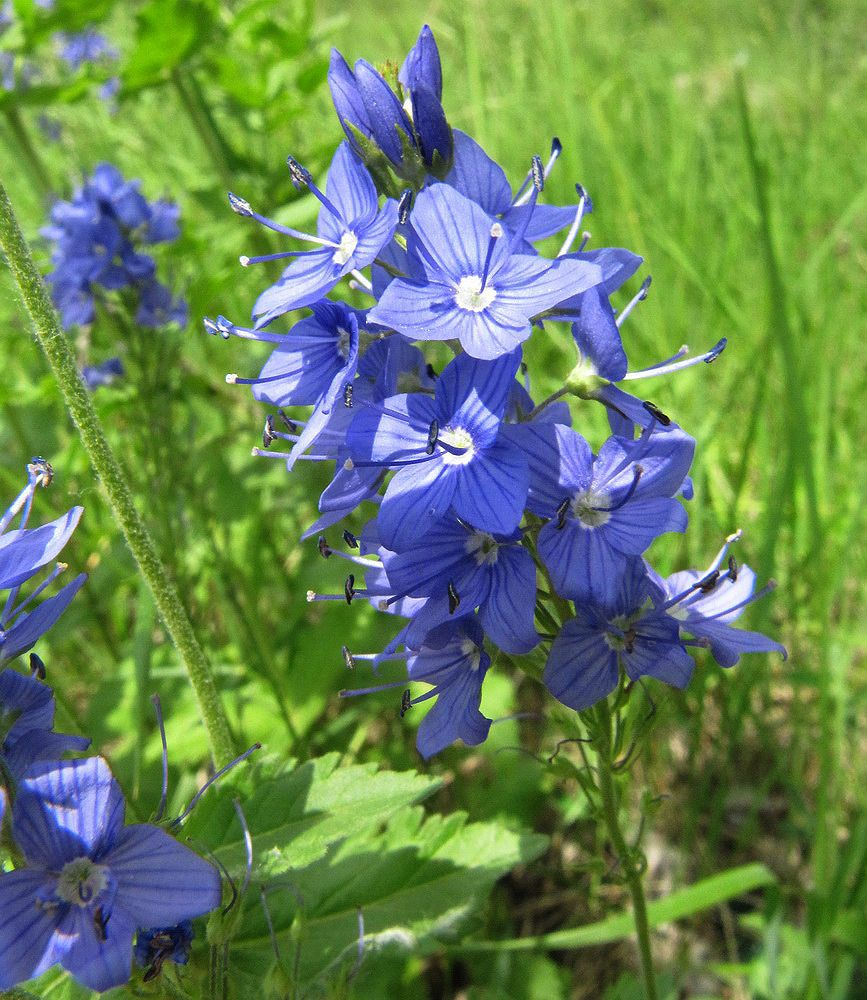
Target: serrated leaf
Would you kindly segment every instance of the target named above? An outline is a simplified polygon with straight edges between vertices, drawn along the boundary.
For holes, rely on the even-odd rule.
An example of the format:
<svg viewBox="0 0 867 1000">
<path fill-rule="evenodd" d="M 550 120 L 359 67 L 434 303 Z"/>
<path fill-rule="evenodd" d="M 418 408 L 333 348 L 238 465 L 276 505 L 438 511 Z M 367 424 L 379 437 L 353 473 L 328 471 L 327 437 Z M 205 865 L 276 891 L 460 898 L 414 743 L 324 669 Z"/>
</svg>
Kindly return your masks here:
<svg viewBox="0 0 867 1000">
<path fill-rule="evenodd" d="M 359 911 L 364 923 L 364 952 L 392 948 L 416 951 L 458 938 L 471 915 L 483 904 L 494 882 L 518 863 L 530 861 L 546 850 L 547 838 L 537 834 L 513 832 L 495 823 L 467 823 L 464 813 L 426 817 L 419 807 L 401 809 L 380 833 L 371 828 L 352 835 L 307 868 L 265 886 L 272 925 L 283 956 L 297 953 L 300 982 L 308 984 L 326 973 L 333 974 L 341 962 L 356 954 L 359 942 Z M 237 937 L 232 942 L 232 962 L 240 970 L 273 961 L 268 925 L 259 900 L 250 896 Z"/>
<path fill-rule="evenodd" d="M 253 838 L 255 878 L 268 878 L 303 867 L 321 857 L 332 844 L 354 832 L 382 821 L 402 807 L 420 800 L 435 791 L 440 783 L 437 779 L 411 772 L 377 771 L 374 763 L 338 768 L 339 754 L 330 754 L 293 768 L 291 764 L 280 766 L 275 772 L 266 767 L 257 770 L 255 791 L 243 803 L 243 810 Z M 228 788 L 211 790 L 196 808 L 183 833 L 194 843 L 206 845 L 233 875 L 241 873 L 245 865 L 245 851 L 242 834 L 233 804 L 234 790 Z"/>
</svg>

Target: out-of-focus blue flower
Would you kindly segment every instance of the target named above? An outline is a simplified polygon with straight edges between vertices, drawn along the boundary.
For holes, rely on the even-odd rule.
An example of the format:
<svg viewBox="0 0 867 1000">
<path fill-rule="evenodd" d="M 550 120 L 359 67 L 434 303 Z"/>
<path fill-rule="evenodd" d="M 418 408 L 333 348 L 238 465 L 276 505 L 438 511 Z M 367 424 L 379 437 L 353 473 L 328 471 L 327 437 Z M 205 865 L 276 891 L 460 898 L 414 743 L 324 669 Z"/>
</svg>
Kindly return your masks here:
<svg viewBox="0 0 867 1000">
<path fill-rule="evenodd" d="M 70 201 L 58 201 L 52 206 L 50 223 L 41 233 L 53 242 L 52 259 L 54 268 L 47 278 L 52 288 L 52 296 L 65 328 L 91 323 L 95 316 L 95 295 L 100 290 L 111 291 L 130 289 L 136 294 L 137 323 L 154 328 L 172 321 L 185 322 L 186 308 L 182 300 L 173 300 L 169 291 L 155 277 L 155 262 L 148 254 L 138 251 L 140 246 L 173 240 L 178 236 L 177 207 L 165 201 L 148 203 L 139 191 L 139 181 L 126 181 L 115 166 L 102 162 Z"/>
<path fill-rule="evenodd" d="M 145 824 L 124 826 L 124 798 L 104 759 L 95 757 L 75 761 L 36 763 L 19 784 L 12 811 L 12 835 L 28 866 L 0 875 L 0 989 L 7 989 L 59 963 L 87 988 L 102 991 L 126 983 L 130 977 L 134 935 L 138 927 L 167 927 L 203 914 L 220 905 L 221 881 L 216 869 L 156 826 Z"/>
<path fill-rule="evenodd" d="M 93 391 L 98 388 L 109 385 L 117 379 L 126 373 L 120 358 L 111 358 L 96 366 L 86 365 L 82 368 L 82 377 L 88 389 Z"/>
<path fill-rule="evenodd" d="M 103 60 L 112 60 L 118 58 L 118 52 L 110 43 L 106 37 L 91 27 L 73 33 L 59 32 L 56 37 L 60 56 L 72 70 L 78 70 L 83 64 Z"/>
<path fill-rule="evenodd" d="M 0 618 L 0 664 L 30 649 L 47 630 L 57 621 L 86 579 L 84 574 L 78 576 L 53 596 L 33 606 L 35 601 L 67 567 L 60 562 L 27 598 L 21 598 L 20 588 L 36 574 L 55 560 L 71 536 L 84 509 L 75 507 L 54 521 L 33 529 L 27 529 L 34 493 L 38 487 L 49 483 L 53 474 L 50 465 L 42 459 L 34 458 L 28 466 L 28 483 L 0 518 L 0 590 L 9 590 Z M 19 528 L 10 530 L 10 524 L 20 515 Z"/>
<path fill-rule="evenodd" d="M 37 761 L 57 759 L 66 751 L 85 751 L 91 742 L 88 738 L 62 734 L 53 732 L 55 708 L 53 695 L 49 687 L 35 678 L 23 675 L 12 669 L 0 670 L 0 778 L 5 774 L 17 783 L 31 765 Z"/>
<path fill-rule="evenodd" d="M 399 332 L 413 340 L 459 340 L 466 353 L 481 359 L 492 359 L 512 351 L 530 336 L 532 319 L 568 297 L 599 282 L 601 273 L 595 265 L 569 260 L 551 260 L 515 251 L 516 236 L 507 237 L 501 224 L 490 217 L 479 206 L 446 184 L 436 184 L 420 192 L 411 214 L 410 277 L 392 280 L 369 314 L 369 321 Z"/>
<path fill-rule="evenodd" d="M 149 982 L 158 976 L 164 963 L 170 961 L 176 964 L 187 965 L 190 949 L 194 935 L 191 921 L 185 920 L 171 927 L 139 929 L 134 949 L 134 957 L 137 964 L 145 969 L 143 980 Z"/>
<path fill-rule="evenodd" d="M 453 137 L 442 107 L 442 74 L 438 50 L 431 29 L 425 24 L 395 79 L 389 80 L 365 60 L 357 60 L 353 71 L 338 50 L 332 50 L 328 79 L 336 111 L 353 151 L 375 170 L 388 163 L 402 179 L 421 186 L 427 172 L 442 178 L 451 167 L 453 156 Z"/>
<path fill-rule="evenodd" d="M 306 234 L 280 225 L 254 212 L 248 203 L 232 195 L 229 203 L 238 214 L 251 217 L 279 233 L 319 245 L 319 249 L 304 251 L 289 251 L 257 258 L 241 257 L 243 265 L 290 257 L 297 258 L 285 270 L 279 280 L 259 296 L 252 311 L 257 329 L 266 326 L 277 317 L 295 309 L 312 304 L 324 296 L 347 274 L 371 264 L 383 246 L 389 242 L 397 226 L 397 203 L 389 198 L 380 210 L 376 190 L 367 170 L 353 155 L 347 142 L 343 142 L 336 152 L 329 169 L 324 194 L 317 188 L 308 172 L 291 160 L 290 168 L 297 183 L 309 188 L 321 203 L 317 226 L 317 235 Z"/>
</svg>

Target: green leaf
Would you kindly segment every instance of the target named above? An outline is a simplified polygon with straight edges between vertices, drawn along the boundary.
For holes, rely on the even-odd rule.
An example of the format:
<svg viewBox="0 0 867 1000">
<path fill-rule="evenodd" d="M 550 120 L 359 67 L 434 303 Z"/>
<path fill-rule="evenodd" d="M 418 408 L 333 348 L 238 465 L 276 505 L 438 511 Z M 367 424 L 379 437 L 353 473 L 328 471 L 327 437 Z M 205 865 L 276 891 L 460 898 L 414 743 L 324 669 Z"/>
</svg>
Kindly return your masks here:
<svg viewBox="0 0 867 1000">
<path fill-rule="evenodd" d="M 414 953 L 458 938 L 471 915 L 484 903 L 494 882 L 518 863 L 531 861 L 546 849 L 546 836 L 517 833 L 493 823 L 467 824 L 464 813 L 425 817 L 421 807 L 401 809 L 381 832 L 371 828 L 352 835 L 308 867 L 266 887 L 269 912 L 284 963 L 298 955 L 298 969 L 302 985 L 334 971 L 341 962 L 354 960 L 359 947 L 359 912 L 364 922 L 363 952 L 368 954 L 386 949 Z M 267 922 L 260 901 L 251 893 L 237 937 L 232 941 L 232 965 L 241 973 L 262 968 L 262 962 L 274 962 Z"/>
<path fill-rule="evenodd" d="M 122 72 L 124 90 L 135 90 L 163 81 L 171 70 L 179 66 L 201 45 L 213 26 L 212 12 L 201 2 L 192 3 L 187 0 L 152 0 L 139 12 L 136 44 Z"/>
<path fill-rule="evenodd" d="M 307 866 L 325 853 L 330 845 L 367 826 L 381 822 L 403 806 L 419 801 L 436 790 L 440 783 L 437 779 L 411 772 L 377 771 L 374 763 L 338 768 L 339 754 L 331 754 L 292 768 L 292 763 L 278 766 L 268 765 L 254 769 L 255 791 L 243 803 L 243 810 L 253 838 L 254 878 L 267 878 Z M 242 833 L 232 801 L 238 790 L 227 786 L 207 792 L 183 830 L 194 845 L 205 844 L 234 876 L 244 873 L 245 851 Z"/>
<path fill-rule="evenodd" d="M 710 877 L 661 899 L 648 903 L 648 918 L 651 927 L 657 927 L 674 920 L 684 918 L 755 889 L 775 884 L 777 879 L 766 866 L 757 863 L 738 867 Z M 633 932 L 632 914 L 623 913 L 592 924 L 539 936 L 499 941 L 468 942 L 460 946 L 461 951 L 496 951 L 579 948 L 610 943 L 629 937 Z"/>
</svg>

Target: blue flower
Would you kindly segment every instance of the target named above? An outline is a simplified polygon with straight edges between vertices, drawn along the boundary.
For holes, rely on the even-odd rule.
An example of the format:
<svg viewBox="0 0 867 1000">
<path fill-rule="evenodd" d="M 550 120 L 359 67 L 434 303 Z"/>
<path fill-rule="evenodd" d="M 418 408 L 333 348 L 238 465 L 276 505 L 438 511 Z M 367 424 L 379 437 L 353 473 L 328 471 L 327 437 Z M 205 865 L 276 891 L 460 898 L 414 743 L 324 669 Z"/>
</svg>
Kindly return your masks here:
<svg viewBox="0 0 867 1000">
<path fill-rule="evenodd" d="M 539 642 L 534 623 L 536 588 L 536 568 L 530 553 L 521 543 L 521 533 L 516 531 L 508 535 L 489 533 L 457 519 L 448 519 L 438 523 L 426 533 L 422 544 L 415 544 L 398 553 L 382 547 L 379 552 L 387 580 L 376 583 L 391 596 L 386 603 L 405 597 L 424 599 L 424 605 L 413 608 L 413 616 L 404 633 L 405 643 L 412 648 L 419 648 L 432 630 L 445 622 L 462 618 L 478 609 L 480 625 L 497 646 L 509 653 L 526 653 Z"/>
<path fill-rule="evenodd" d="M 35 764 L 19 785 L 12 810 L 12 834 L 28 865 L 0 876 L 0 989 L 7 989 L 59 963 L 83 985 L 98 992 L 126 983 L 130 976 L 134 936 L 137 927 L 166 927 L 203 914 L 220 905 L 221 881 L 216 869 L 156 826 L 145 824 L 124 826 L 124 799 L 104 759 L 96 758 Z"/>
<path fill-rule="evenodd" d="M 120 358 L 110 358 L 98 365 L 85 365 L 82 369 L 82 377 L 88 389 L 92 391 L 103 386 L 109 385 L 126 373 Z"/>
<path fill-rule="evenodd" d="M 450 169 L 453 155 L 452 133 L 442 107 L 442 75 L 438 49 L 431 29 L 425 24 L 400 70 L 395 85 L 401 93 L 397 96 L 382 74 L 364 60 L 358 60 L 353 71 L 337 49 L 332 51 L 328 79 L 336 111 L 352 150 L 375 170 L 384 160 L 393 167 L 398 176 L 420 185 L 427 170 L 440 178 Z"/>
<path fill-rule="evenodd" d="M 522 516 L 528 485 L 526 461 L 518 448 L 499 435 L 508 395 L 520 361 L 519 351 L 492 362 L 483 362 L 462 354 L 451 361 L 436 382 L 434 398 L 420 392 L 389 397 L 382 405 L 359 406 L 347 433 L 347 445 L 354 466 L 398 469 L 385 492 L 378 520 L 381 539 L 390 548 L 401 549 L 425 537 L 450 510 L 484 531 L 507 533 L 515 529 Z"/>
<path fill-rule="evenodd" d="M 370 321 L 397 331 L 414 340 L 459 340 L 465 352 L 479 359 L 492 359 L 515 350 L 530 335 L 532 319 L 567 297 L 598 282 L 600 274 L 597 266 L 570 260 L 553 261 L 514 250 L 515 237 L 504 238 L 504 228 L 477 205 L 446 184 L 435 184 L 419 193 L 410 218 L 412 233 L 410 243 L 411 277 L 392 280 L 368 315 Z"/>
<path fill-rule="evenodd" d="M 511 186 L 502 168 L 490 158 L 476 141 L 461 131 L 454 130 L 455 152 L 454 163 L 444 182 L 478 205 L 487 215 L 500 220 L 509 233 L 519 233 L 529 244 L 552 235 L 572 223 L 576 215 L 576 207 L 551 206 L 528 200 L 523 201 L 518 193 L 513 197 Z"/>
<path fill-rule="evenodd" d="M 785 647 L 761 633 L 733 628 L 731 623 L 737 619 L 748 605 L 773 589 L 772 584 L 756 592 L 755 588 L 756 580 L 755 574 L 747 565 L 738 565 L 731 557 L 725 569 L 721 568 L 730 543 L 738 538 L 737 534 L 729 538 L 709 568 L 702 572 L 691 570 L 678 572 L 670 576 L 663 582 L 664 598 L 663 606 L 668 614 L 678 622 L 682 633 L 693 636 L 700 642 L 709 646 L 712 655 L 719 665 L 727 668 L 735 665 L 741 654 L 753 652 L 777 652 L 787 659 Z"/>
<path fill-rule="evenodd" d="M 104 162 L 95 168 L 93 174 L 69 201 L 56 201 L 51 210 L 50 223 L 41 233 L 54 244 L 52 251 L 53 271 L 46 277 L 52 288 L 52 297 L 65 328 L 92 323 L 95 317 L 95 298 L 100 292 L 131 288 L 136 292 L 137 306 L 136 323 L 153 327 L 172 321 L 185 322 L 185 306 L 181 300 L 173 301 L 170 292 L 156 279 L 154 259 L 137 248 L 143 245 L 174 240 L 178 234 L 178 208 L 165 200 L 149 204 L 139 191 L 139 181 L 126 181 L 118 169 Z"/>
<path fill-rule="evenodd" d="M 4 773 L 17 782 L 33 762 L 58 758 L 67 751 L 86 750 L 91 741 L 86 738 L 53 732 L 55 708 L 51 689 L 33 677 L 25 676 L 12 669 L 0 670 L 0 778 Z"/>
<path fill-rule="evenodd" d="M 506 437 L 521 446 L 528 459 L 530 471 L 529 510 L 548 520 L 539 533 L 538 553 L 550 571 L 552 582 L 560 595 L 574 600 L 609 601 L 630 558 L 644 552 L 661 533 L 686 530 L 687 513 L 674 497 L 683 484 L 694 454 L 695 441 L 683 432 L 661 434 L 648 430 L 636 441 L 611 436 L 595 458 L 583 436 L 563 425 L 535 422 L 506 428 Z"/>
<path fill-rule="evenodd" d="M 70 33 L 62 32 L 55 36 L 60 47 L 60 56 L 69 66 L 73 70 L 77 70 L 85 63 L 98 61 L 102 59 L 116 59 L 118 55 L 117 51 L 101 33 L 90 27 L 78 32 Z"/>
<path fill-rule="evenodd" d="M 543 674 L 543 681 L 554 696 L 567 706 L 580 712 L 606 697 L 618 686 L 621 664 L 631 681 L 649 675 L 679 688 L 686 687 L 695 664 L 682 646 L 677 622 L 653 604 L 661 597 L 660 589 L 649 575 L 642 558 L 633 558 L 619 579 L 616 592 L 606 604 L 583 603 L 576 606 L 576 616 L 565 624 L 552 645 Z"/>
<path fill-rule="evenodd" d="M 170 961 L 176 964 L 184 965 L 188 963 L 190 949 L 194 935 L 192 924 L 188 919 L 170 927 L 139 929 L 134 950 L 134 957 L 137 964 L 146 969 L 142 981 L 149 982 L 158 976 L 164 963 Z"/>
<path fill-rule="evenodd" d="M 32 608 L 33 601 L 67 568 L 60 562 L 27 598 L 19 599 L 21 586 L 55 560 L 73 533 L 83 511 L 82 507 L 74 507 L 54 521 L 33 529 L 26 528 L 35 491 L 41 485 L 47 485 L 53 474 L 50 465 L 37 457 L 28 465 L 28 483 L 0 518 L 0 590 L 9 590 L 0 618 L 0 664 L 30 649 L 62 614 L 87 577 L 83 573 L 71 581 L 56 594 Z M 20 514 L 19 529 L 7 530 L 15 517 Z"/>
<path fill-rule="evenodd" d="M 279 233 L 320 245 L 319 249 L 307 251 L 289 251 L 257 258 L 241 257 L 243 265 L 289 257 L 298 258 L 284 270 L 280 279 L 259 296 L 253 308 L 256 329 L 266 326 L 274 319 L 294 309 L 313 304 L 329 292 L 345 275 L 371 264 L 385 244 L 390 241 L 397 226 L 397 203 L 389 198 L 380 210 L 376 190 L 367 169 L 353 155 L 347 142 L 338 147 L 329 169 L 324 194 L 319 190 L 306 170 L 290 159 L 290 169 L 297 184 L 308 187 L 322 205 L 318 216 L 317 235 L 306 234 L 280 225 L 255 212 L 247 202 L 230 194 L 230 204 L 236 213 L 253 218 Z"/>
</svg>

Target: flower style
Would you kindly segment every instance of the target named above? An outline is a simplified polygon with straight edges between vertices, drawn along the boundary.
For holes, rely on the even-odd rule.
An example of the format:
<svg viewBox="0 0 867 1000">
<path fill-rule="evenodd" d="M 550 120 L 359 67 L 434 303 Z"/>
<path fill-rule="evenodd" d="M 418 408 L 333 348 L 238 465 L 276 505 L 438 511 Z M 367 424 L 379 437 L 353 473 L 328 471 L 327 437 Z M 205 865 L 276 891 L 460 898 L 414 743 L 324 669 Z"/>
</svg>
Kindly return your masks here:
<svg viewBox="0 0 867 1000">
<path fill-rule="evenodd" d="M 129 981 L 135 928 L 168 926 L 204 914 L 220 904 L 221 882 L 217 870 L 159 828 L 149 824 L 124 825 L 124 799 L 104 759 L 96 758 L 35 764 L 19 786 L 12 810 L 12 834 L 28 866 L 0 875 L 0 989 L 7 989 L 59 963 L 85 986 L 99 992 Z"/>
<path fill-rule="evenodd" d="M 511 352 L 530 336 L 532 320 L 562 300 L 599 282 L 600 270 L 594 265 L 572 260 L 550 260 L 520 252 L 515 235 L 505 239 L 505 229 L 475 203 L 447 184 L 436 184 L 420 192 L 410 218 L 412 231 L 409 244 L 411 277 L 392 280 L 368 315 L 369 321 L 397 331 L 413 340 L 459 340 L 465 351 L 475 358 L 490 360 Z"/>
</svg>

